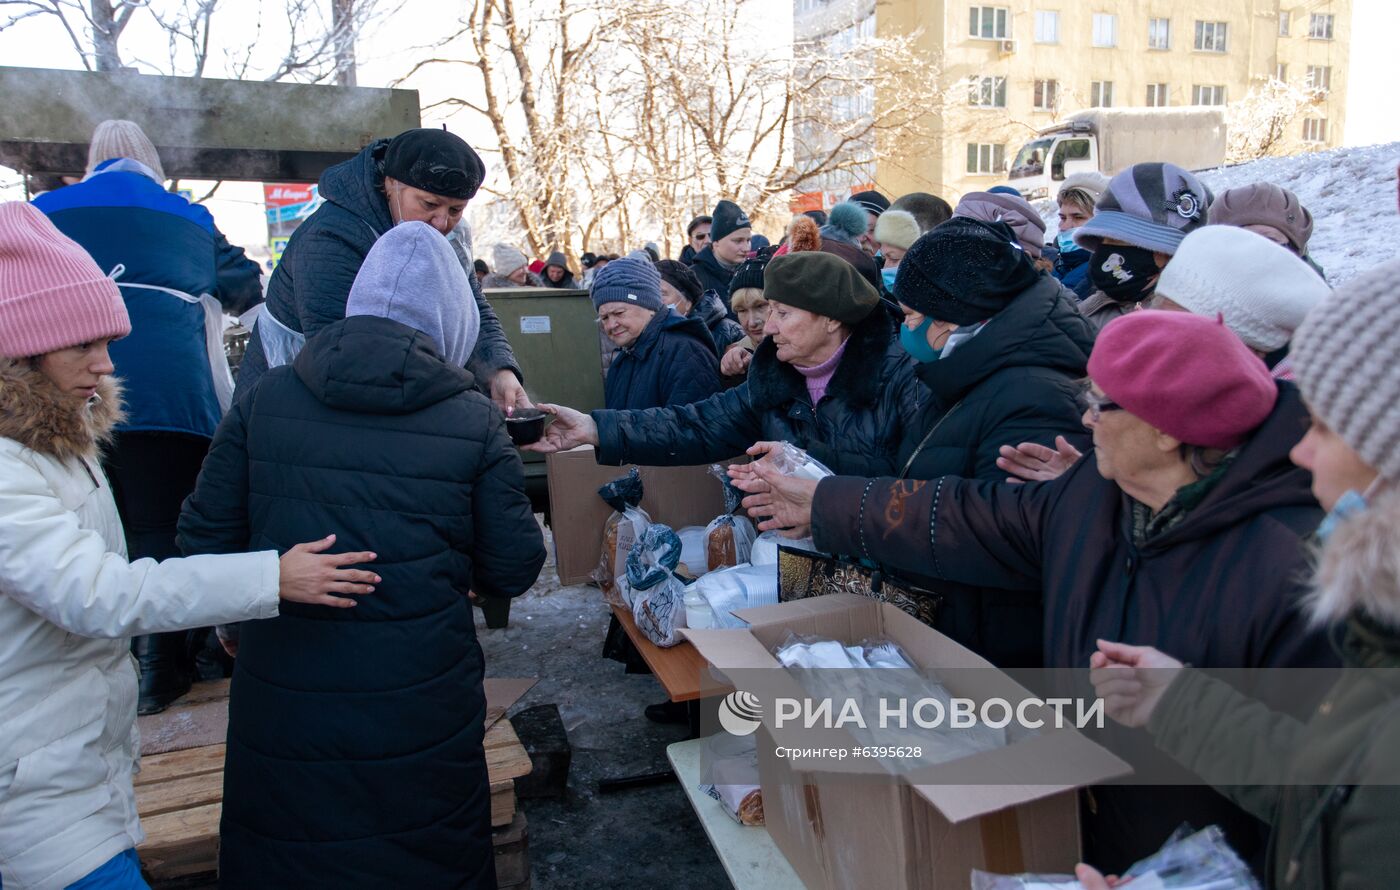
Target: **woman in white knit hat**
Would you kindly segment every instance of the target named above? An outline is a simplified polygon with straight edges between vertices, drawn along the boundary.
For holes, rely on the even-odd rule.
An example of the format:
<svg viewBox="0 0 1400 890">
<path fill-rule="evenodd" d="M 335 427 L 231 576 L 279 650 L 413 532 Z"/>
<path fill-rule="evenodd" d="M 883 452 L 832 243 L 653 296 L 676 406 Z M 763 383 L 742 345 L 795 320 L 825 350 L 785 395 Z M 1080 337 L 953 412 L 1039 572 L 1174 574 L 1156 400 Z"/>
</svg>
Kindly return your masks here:
<svg viewBox="0 0 1400 890">
<path fill-rule="evenodd" d="M 30 890 L 56 890 L 73 885 L 123 889 L 143 887 L 134 849 L 142 840 L 131 779 L 136 759 L 136 678 L 129 636 L 274 616 L 282 600 L 353 607 L 346 594 L 367 594 L 379 579 L 373 572 L 343 568 L 375 559 L 369 552 L 321 555 L 335 543 L 333 537 L 294 547 L 279 559 L 276 551 L 128 563 L 121 521 L 97 456 L 122 411 L 107 344 L 132 330 L 121 293 L 90 257 L 31 204 L 0 203 L 0 716 L 0 886 Z"/>
<path fill-rule="evenodd" d="M 1311 426 L 1290 457 L 1313 474 L 1312 490 L 1329 514 L 1318 531 L 1320 550 L 1309 606 L 1314 624 L 1333 627 L 1345 668 L 1308 723 L 1274 712 L 1219 680 L 1206 677 L 1156 649 L 1100 641 L 1091 676 L 1110 716 L 1126 726 L 1145 727 L 1157 746 L 1210 781 L 1220 791 L 1272 826 L 1267 886 L 1306 889 L 1391 886 L 1400 872 L 1400 681 L 1400 367 L 1394 332 L 1400 324 L 1400 260 L 1393 260 L 1348 283 L 1315 307 L 1295 334 L 1294 350 L 1297 378 L 1312 415 Z M 1107 887 L 1099 875 L 1081 866 L 1080 878 L 1087 888 Z"/>
</svg>

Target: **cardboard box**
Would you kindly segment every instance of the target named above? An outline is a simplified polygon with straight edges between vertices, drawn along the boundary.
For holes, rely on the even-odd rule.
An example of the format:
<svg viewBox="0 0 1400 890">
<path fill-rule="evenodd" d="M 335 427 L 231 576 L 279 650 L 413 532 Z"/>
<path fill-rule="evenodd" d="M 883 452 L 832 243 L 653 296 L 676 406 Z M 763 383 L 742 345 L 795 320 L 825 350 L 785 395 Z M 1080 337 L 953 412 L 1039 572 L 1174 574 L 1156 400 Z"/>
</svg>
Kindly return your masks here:
<svg viewBox="0 0 1400 890">
<path fill-rule="evenodd" d="M 586 582 L 599 563 L 604 526 L 613 511 L 598 495 L 598 488 L 627 473 L 630 467 L 599 466 L 592 446 L 584 446 L 573 450 L 549 455 L 547 461 L 548 486 L 559 583 L 568 586 Z M 641 505 L 653 521 L 678 529 L 686 526 L 707 525 L 725 511 L 721 483 L 708 473 L 707 466 L 640 467 L 644 488 L 644 498 Z"/>
<path fill-rule="evenodd" d="M 776 756 L 785 729 L 764 725 L 758 732 L 759 768 L 766 824 L 772 838 L 810 890 L 877 888 L 881 890 L 943 890 L 967 887 L 971 868 L 1006 874 L 1025 872 L 1071 873 L 1081 853 L 1076 788 L 1129 774 L 1129 765 L 1075 731 L 1048 729 L 995 750 L 951 762 L 950 783 L 914 784 L 888 774 L 852 777 L 849 762 L 836 770 Z M 943 669 L 942 679 L 953 695 L 984 701 L 992 696 L 1018 700 L 1029 693 L 984 659 L 892 606 L 842 593 L 735 612 L 751 625 L 747 630 L 688 630 L 684 633 L 719 672 L 752 669 L 784 670 L 770 653 L 792 632 L 851 643 L 878 637 L 894 640 L 923 669 Z M 1029 764 L 1055 777 L 1056 784 L 1006 784 L 1000 779 Z M 885 771 L 874 760 L 865 772 Z M 802 694 L 795 678 L 791 680 L 794 694 Z"/>
</svg>

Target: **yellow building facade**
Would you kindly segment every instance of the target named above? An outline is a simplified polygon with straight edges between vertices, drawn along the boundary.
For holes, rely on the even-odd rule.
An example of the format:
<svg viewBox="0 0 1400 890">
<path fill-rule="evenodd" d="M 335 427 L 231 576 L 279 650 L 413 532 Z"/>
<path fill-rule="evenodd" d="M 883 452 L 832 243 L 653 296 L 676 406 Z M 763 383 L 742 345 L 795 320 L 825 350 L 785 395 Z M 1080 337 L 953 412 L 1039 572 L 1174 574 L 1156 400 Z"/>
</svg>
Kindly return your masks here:
<svg viewBox="0 0 1400 890">
<path fill-rule="evenodd" d="M 1229 105 L 1231 119 L 1241 119 L 1248 108 L 1262 108 L 1266 101 L 1258 97 L 1273 78 L 1296 88 L 1315 87 L 1311 101 L 1284 125 L 1282 153 L 1339 146 L 1344 133 L 1352 0 L 1004 0 L 995 3 L 954 0 L 794 0 L 794 36 L 808 41 L 856 25 L 881 37 L 916 34 L 921 52 L 943 69 L 944 95 L 931 97 L 926 125 L 933 138 L 913 148 L 884 133 L 874 148 L 874 183 L 889 196 L 925 190 L 955 202 L 960 195 L 1005 181 L 1004 165 L 1036 132 L 1075 110 L 1098 106 L 1121 107 Z"/>
</svg>

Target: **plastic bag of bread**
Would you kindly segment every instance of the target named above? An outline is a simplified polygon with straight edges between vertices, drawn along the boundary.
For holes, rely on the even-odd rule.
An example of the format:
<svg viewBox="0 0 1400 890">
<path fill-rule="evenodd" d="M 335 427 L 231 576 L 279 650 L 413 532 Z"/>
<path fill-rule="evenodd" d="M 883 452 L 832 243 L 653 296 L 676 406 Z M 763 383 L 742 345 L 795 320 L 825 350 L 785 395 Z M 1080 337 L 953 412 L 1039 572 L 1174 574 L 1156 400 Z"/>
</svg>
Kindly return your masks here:
<svg viewBox="0 0 1400 890">
<path fill-rule="evenodd" d="M 599 564 L 590 576 L 601 588 L 608 604 L 630 607 L 622 595 L 616 580 L 625 573 L 625 562 L 633 546 L 651 523 L 649 516 L 639 506 L 643 496 L 643 486 L 639 471 L 634 467 L 625 475 L 601 487 L 598 495 L 615 509 L 605 524 Z"/>
<path fill-rule="evenodd" d="M 714 520 L 705 528 L 705 550 L 707 559 L 706 572 L 748 563 L 750 550 L 757 534 L 752 523 L 745 515 L 736 515 L 741 507 L 743 492 L 732 484 L 726 468 L 718 463 L 709 467 L 708 472 L 719 480 L 722 486 L 726 512 Z"/>
<path fill-rule="evenodd" d="M 758 775 L 755 736 L 738 737 L 725 733 L 719 733 L 707 739 L 702 751 L 701 765 L 702 791 L 719 802 L 727 814 L 744 826 L 761 826 L 765 824 L 762 797 Z"/>
<path fill-rule="evenodd" d="M 705 530 L 705 548 L 707 559 L 707 571 L 749 563 L 752 546 L 757 536 L 754 526 L 747 517 L 739 515 L 723 515 L 712 521 Z"/>
<path fill-rule="evenodd" d="M 670 527 L 660 523 L 650 525 L 634 544 L 626 560 L 625 584 L 632 603 L 632 614 L 638 629 L 652 642 L 661 647 L 675 646 L 682 641 L 679 632 L 685 625 L 685 607 L 684 602 L 686 579 L 678 573 L 682 549 L 680 538 Z"/>
</svg>

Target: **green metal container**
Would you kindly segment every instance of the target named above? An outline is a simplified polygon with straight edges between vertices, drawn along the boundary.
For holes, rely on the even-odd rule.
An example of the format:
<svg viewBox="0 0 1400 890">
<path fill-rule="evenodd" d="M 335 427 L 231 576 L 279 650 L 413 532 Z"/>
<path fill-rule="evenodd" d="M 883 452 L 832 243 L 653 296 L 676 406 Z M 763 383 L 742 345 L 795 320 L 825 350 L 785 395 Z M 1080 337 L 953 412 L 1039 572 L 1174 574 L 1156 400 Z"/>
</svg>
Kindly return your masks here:
<svg viewBox="0 0 1400 890">
<path fill-rule="evenodd" d="M 512 346 L 525 378 L 525 387 L 532 401 L 558 404 L 586 412 L 604 407 L 601 344 L 596 314 L 586 290 L 566 290 L 547 288 L 486 289 L 484 295 L 495 311 Z M 526 472 L 527 489 L 538 512 L 548 513 L 546 471 L 543 455 L 522 451 Z"/>
</svg>

